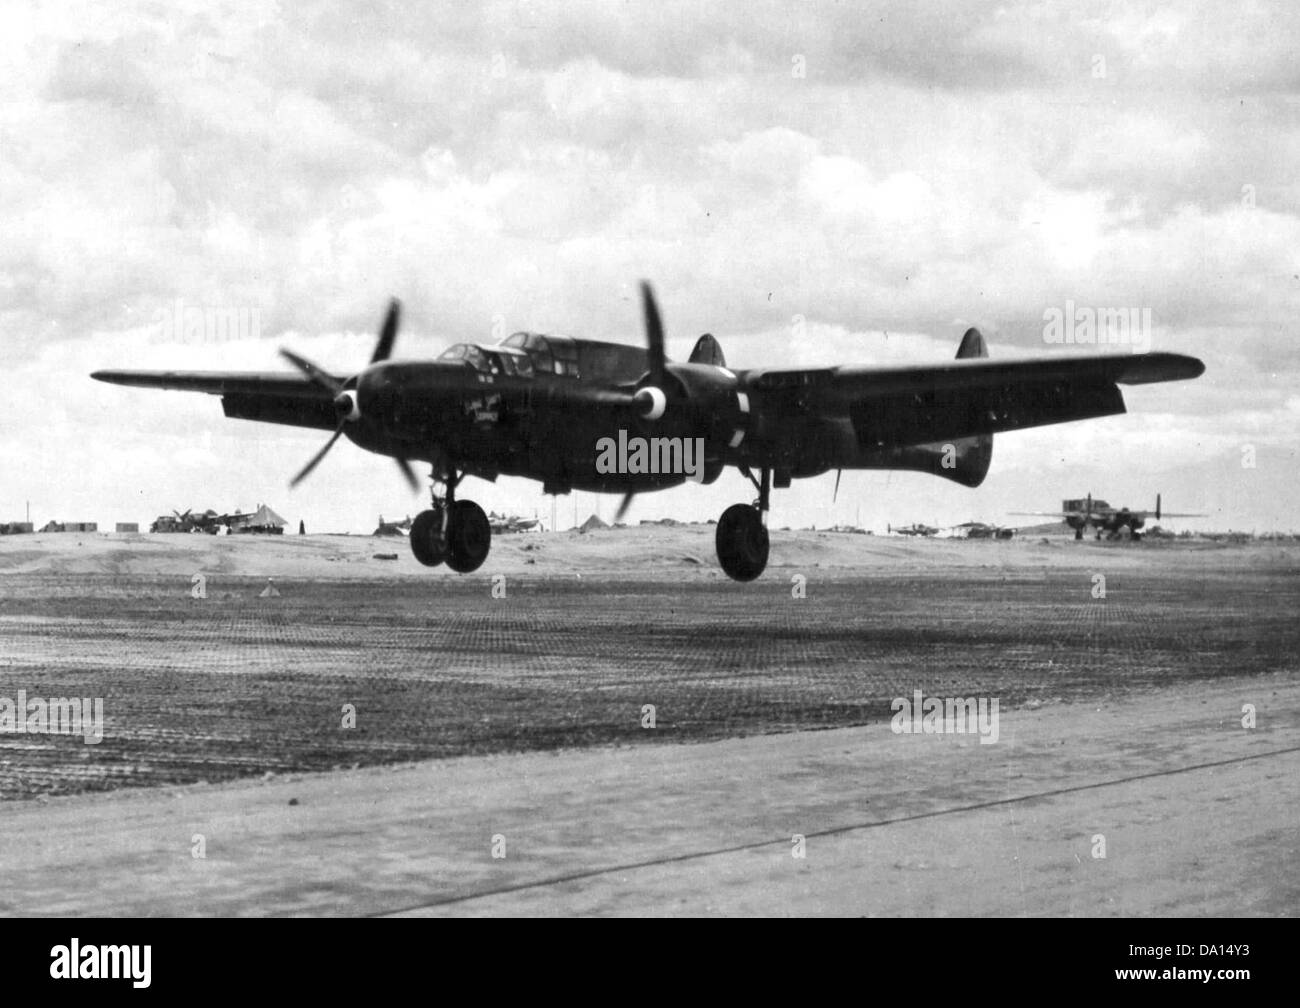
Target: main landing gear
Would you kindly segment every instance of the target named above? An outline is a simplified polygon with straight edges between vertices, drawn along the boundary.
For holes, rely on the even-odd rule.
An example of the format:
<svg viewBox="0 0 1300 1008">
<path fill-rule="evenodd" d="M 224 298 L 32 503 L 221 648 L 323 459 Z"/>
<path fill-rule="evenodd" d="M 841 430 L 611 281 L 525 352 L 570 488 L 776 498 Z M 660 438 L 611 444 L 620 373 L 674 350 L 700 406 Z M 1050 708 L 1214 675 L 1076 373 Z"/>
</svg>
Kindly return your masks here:
<svg viewBox="0 0 1300 1008">
<path fill-rule="evenodd" d="M 433 567 L 445 562 L 451 569 L 460 573 L 469 573 L 480 567 L 488 555 L 491 539 L 491 526 L 481 507 L 471 500 L 455 500 L 455 490 L 462 477 L 453 472 L 443 480 L 446 488 L 445 496 L 438 496 L 436 474 L 431 488 L 432 508 L 419 513 L 413 521 L 410 532 L 410 546 L 415 557 L 423 565 Z"/>
<path fill-rule="evenodd" d="M 752 504 L 734 504 L 723 513 L 717 525 L 715 541 L 718 558 L 725 573 L 734 580 L 745 582 L 754 580 L 765 570 L 769 554 L 769 536 L 765 523 L 770 501 L 771 470 L 765 467 L 761 472 L 761 480 L 756 480 L 747 468 L 741 470 L 754 484 L 759 493 L 759 499 Z"/>
</svg>

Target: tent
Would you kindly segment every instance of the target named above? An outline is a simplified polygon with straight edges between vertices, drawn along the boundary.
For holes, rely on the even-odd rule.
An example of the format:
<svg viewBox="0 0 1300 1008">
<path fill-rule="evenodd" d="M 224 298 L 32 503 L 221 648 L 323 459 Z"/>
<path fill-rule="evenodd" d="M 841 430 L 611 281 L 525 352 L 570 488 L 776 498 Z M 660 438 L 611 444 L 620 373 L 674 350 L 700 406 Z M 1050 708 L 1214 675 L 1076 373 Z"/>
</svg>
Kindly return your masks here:
<svg viewBox="0 0 1300 1008">
<path fill-rule="evenodd" d="M 287 522 L 267 505 L 263 504 L 258 507 L 257 511 L 239 523 L 235 531 L 244 532 L 282 534 Z"/>
<path fill-rule="evenodd" d="M 593 514 L 580 526 L 578 531 L 583 533 L 598 529 L 606 529 L 610 526 L 599 518 L 596 514 Z"/>
</svg>

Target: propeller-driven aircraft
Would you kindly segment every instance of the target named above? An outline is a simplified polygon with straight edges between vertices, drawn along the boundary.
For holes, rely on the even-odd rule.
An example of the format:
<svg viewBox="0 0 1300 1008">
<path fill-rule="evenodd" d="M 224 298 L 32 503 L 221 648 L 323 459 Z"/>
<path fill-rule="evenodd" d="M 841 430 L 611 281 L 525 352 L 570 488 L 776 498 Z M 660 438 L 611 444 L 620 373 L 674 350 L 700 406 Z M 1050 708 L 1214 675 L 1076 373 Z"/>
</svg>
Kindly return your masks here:
<svg viewBox="0 0 1300 1008">
<path fill-rule="evenodd" d="M 887 523 L 887 533 L 909 536 L 933 537 L 941 531 L 940 527 L 929 526 L 922 523 L 915 523 L 905 526 L 893 526 Z"/>
<path fill-rule="evenodd" d="M 1151 511 L 1111 507 L 1105 500 L 1093 499 L 1090 493 L 1086 498 L 1063 500 L 1061 512 L 1017 512 L 1013 514 L 1058 517 L 1075 530 L 1075 540 L 1081 540 L 1089 527 L 1096 528 L 1096 539 L 1100 540 L 1104 531 L 1110 539 L 1117 539 L 1126 527 L 1132 540 L 1141 539 L 1141 531 L 1147 519 L 1154 517 L 1158 521 L 1162 519 L 1161 495 L 1157 494 L 1155 510 Z M 1190 513 L 1174 513 L 1164 512 L 1162 517 L 1199 517 L 1204 515 Z"/>
<path fill-rule="evenodd" d="M 728 369 L 718 340 L 703 334 L 685 364 L 667 361 L 661 316 L 649 285 L 641 284 L 646 349 L 621 344 L 520 332 L 492 346 L 454 344 L 435 360 L 391 360 L 401 310 L 391 302 L 369 365 L 353 376 L 333 375 L 290 350 L 280 351 L 299 373 L 97 371 L 92 378 L 121 385 L 202 392 L 221 396 L 225 416 L 333 431 L 327 443 L 291 481 L 295 486 L 308 476 L 342 436 L 369 451 L 391 457 L 414 489 L 413 461 L 431 465 L 431 507 L 416 516 L 408 538 L 419 562 L 467 573 L 480 567 L 489 553 L 492 526 L 479 505 L 455 495 L 464 477 L 522 476 L 542 482 L 544 493 L 623 492 L 617 523 L 636 493 L 679 485 L 691 478 L 710 484 L 730 465 L 752 482 L 758 498 L 726 508 L 717 525 L 715 543 L 722 569 L 734 580 L 751 581 L 764 571 L 770 550 L 766 523 L 772 489 L 835 469 L 901 469 L 928 472 L 972 488 L 983 482 L 991 461 L 992 434 L 1125 412 L 1119 385 L 1195 378 L 1205 371 L 1201 360 L 1168 352 L 990 361 L 981 333 L 966 331 L 954 361 L 904 366 Z"/>
<path fill-rule="evenodd" d="M 489 512 L 488 518 L 492 533 L 518 533 L 532 530 L 540 524 L 540 518 L 528 518 L 511 515 L 498 515 L 494 512 Z"/>
</svg>

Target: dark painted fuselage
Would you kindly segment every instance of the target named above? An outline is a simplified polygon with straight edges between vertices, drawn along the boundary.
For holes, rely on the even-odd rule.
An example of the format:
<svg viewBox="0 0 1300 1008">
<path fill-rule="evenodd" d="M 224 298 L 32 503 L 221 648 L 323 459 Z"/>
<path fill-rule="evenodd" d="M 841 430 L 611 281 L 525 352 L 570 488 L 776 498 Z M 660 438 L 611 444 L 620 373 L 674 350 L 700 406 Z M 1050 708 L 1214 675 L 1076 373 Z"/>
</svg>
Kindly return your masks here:
<svg viewBox="0 0 1300 1008">
<path fill-rule="evenodd" d="M 355 381 L 361 418 L 345 429 L 352 442 L 372 452 L 430 462 L 435 468 L 454 466 L 486 479 L 507 475 L 539 480 L 549 492 L 651 490 L 680 485 L 688 475 L 668 465 L 669 449 L 699 437 L 704 464 L 695 479 L 711 483 L 725 466 L 772 467 L 777 485 L 837 468 L 894 468 L 926 471 L 975 485 L 987 470 L 987 447 L 973 438 L 951 444 L 898 445 L 898 432 L 882 430 L 886 415 L 834 415 L 809 387 L 752 387 L 761 374 L 705 364 L 667 364 L 668 406 L 663 418 L 650 422 L 627 410 L 625 398 L 648 381 L 646 352 L 628 345 L 519 333 L 496 348 L 458 343 L 435 361 L 390 361 L 368 367 Z M 650 445 L 648 471 L 603 472 L 598 468 L 602 439 L 643 439 Z M 610 405 L 601 406 L 600 392 L 609 392 Z M 964 467 L 952 465 L 955 451 Z"/>
</svg>

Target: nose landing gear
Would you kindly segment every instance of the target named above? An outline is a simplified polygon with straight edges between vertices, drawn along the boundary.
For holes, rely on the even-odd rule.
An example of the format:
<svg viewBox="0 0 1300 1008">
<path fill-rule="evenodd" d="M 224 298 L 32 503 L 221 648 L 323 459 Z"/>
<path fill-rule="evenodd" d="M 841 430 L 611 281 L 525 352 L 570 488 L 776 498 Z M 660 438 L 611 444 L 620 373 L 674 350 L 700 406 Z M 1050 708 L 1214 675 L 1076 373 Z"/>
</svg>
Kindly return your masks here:
<svg viewBox="0 0 1300 1008">
<path fill-rule="evenodd" d="M 482 565 L 490 550 L 491 528 L 487 518 L 479 505 L 472 501 L 455 499 L 455 490 L 462 477 L 453 471 L 443 481 L 446 487 L 445 497 L 437 493 L 438 478 L 435 473 L 431 490 L 432 508 L 419 513 L 411 524 L 410 539 L 412 553 L 422 565 L 433 567 L 445 562 L 451 569 L 460 573 L 470 573 Z"/>
</svg>

